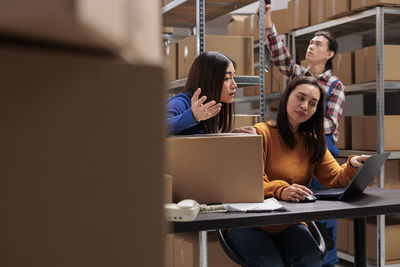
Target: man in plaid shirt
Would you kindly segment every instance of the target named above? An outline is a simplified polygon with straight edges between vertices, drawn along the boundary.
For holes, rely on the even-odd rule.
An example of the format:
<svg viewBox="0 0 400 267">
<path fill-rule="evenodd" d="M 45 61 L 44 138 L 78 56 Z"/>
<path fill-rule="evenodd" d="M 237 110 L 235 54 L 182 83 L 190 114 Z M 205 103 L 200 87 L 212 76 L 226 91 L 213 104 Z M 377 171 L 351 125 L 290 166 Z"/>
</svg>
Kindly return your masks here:
<svg viewBox="0 0 400 267">
<path fill-rule="evenodd" d="M 275 27 L 272 23 L 270 15 L 270 8 L 266 5 L 265 23 L 265 30 L 266 42 L 271 54 L 271 62 L 278 67 L 281 72 L 292 80 L 300 76 L 315 76 L 327 95 L 326 99 L 327 101 L 324 124 L 325 134 L 330 135 L 334 142 L 339 139 L 338 128 L 339 120 L 342 114 L 345 100 L 344 87 L 342 83 L 336 76 L 332 74 L 332 61 L 337 49 L 337 44 L 335 38 L 328 32 L 317 32 L 312 40 L 311 40 L 307 50 L 306 59 L 310 62 L 310 66 L 306 68 L 294 63 L 294 61 L 279 37 Z M 336 158 L 338 151 L 336 147 L 336 151 L 330 151 Z M 328 93 L 331 86 L 330 95 L 328 99 Z M 328 148 L 329 148 L 329 140 L 327 140 Z"/>
<path fill-rule="evenodd" d="M 281 40 L 271 20 L 271 5 L 265 5 L 264 18 L 264 23 L 266 43 L 271 55 L 271 62 L 278 67 L 281 72 L 292 80 L 300 76 L 315 76 L 326 94 L 325 105 L 324 131 L 325 131 L 327 147 L 333 156 L 337 158 L 339 151 L 334 143 L 339 139 L 338 128 L 339 120 L 342 114 L 345 100 L 344 87 L 342 83 L 336 76 L 332 74 L 332 60 L 336 53 L 338 45 L 334 36 L 328 32 L 317 32 L 311 40 L 307 49 L 306 58 L 311 65 L 306 68 L 294 63 L 294 61 Z M 336 242 L 337 220 L 327 220 L 318 222 L 321 233 L 323 233 L 328 250 L 323 266 L 328 267 L 334 266 L 338 261 L 336 250 Z M 309 188 L 320 188 L 322 187 L 314 177 Z"/>
</svg>

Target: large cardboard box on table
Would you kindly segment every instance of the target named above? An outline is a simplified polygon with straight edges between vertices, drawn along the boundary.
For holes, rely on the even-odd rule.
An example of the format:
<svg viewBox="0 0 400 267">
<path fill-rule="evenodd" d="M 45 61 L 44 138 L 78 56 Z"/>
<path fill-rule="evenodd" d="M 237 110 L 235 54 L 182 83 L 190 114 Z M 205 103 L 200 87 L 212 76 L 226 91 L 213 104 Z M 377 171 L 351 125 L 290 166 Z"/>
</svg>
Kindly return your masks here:
<svg viewBox="0 0 400 267">
<path fill-rule="evenodd" d="M 199 267 L 199 242 L 198 233 L 186 233 L 184 234 L 178 234 L 174 235 L 174 267 Z M 208 251 L 207 249 L 208 266 L 213 267 L 238 267 L 238 265 L 231 260 L 226 254 L 219 243 L 217 237 L 214 233 L 209 233 L 207 237 L 207 241 Z"/>
<path fill-rule="evenodd" d="M 351 121 L 352 129 L 352 150 L 376 150 L 376 116 L 353 116 Z M 390 115 L 384 115 L 384 150 L 391 151 L 396 150 L 400 150 L 400 116 Z"/>
<path fill-rule="evenodd" d="M 364 9 L 368 7 L 371 7 L 379 5 L 390 6 L 400 6 L 400 1 L 398 0 L 351 0 L 351 10 L 357 10 Z"/>
<path fill-rule="evenodd" d="M 376 46 L 370 46 L 355 51 L 355 83 L 362 83 L 376 81 Z M 384 64 L 384 81 L 399 81 L 400 77 L 398 69 L 398 64 L 400 61 L 400 45 L 384 45 L 384 56 L 383 60 Z"/>
<path fill-rule="evenodd" d="M 162 60 L 161 49 L 161 29 L 160 2 L 156 0 L 141 1 L 121 0 L 37 0 L 33 1 L 27 0 L 13 0 L 11 1 L 0 1 L 0 33 L 23 37 L 76 46 L 97 50 L 104 50 L 118 54 L 134 62 L 147 62 L 160 64 Z M 145 19 L 151 17 L 152 19 Z"/>
<path fill-rule="evenodd" d="M 182 136 L 177 136 L 166 138 L 166 160 L 167 172 L 171 174 L 173 178 L 173 187 L 174 203 L 184 199 L 193 199 L 200 203 L 223 203 L 260 202 L 264 201 L 263 186 L 262 140 L 261 136 L 241 134 L 202 134 L 204 135 Z"/>
<path fill-rule="evenodd" d="M 282 34 L 289 33 L 290 29 L 289 28 L 289 12 L 287 8 L 286 9 L 274 10 L 271 13 L 271 18 L 275 26 L 278 33 L 278 34 Z"/>
<path fill-rule="evenodd" d="M 310 0 L 293 0 L 288 2 L 288 8 L 289 26 L 289 30 L 293 30 L 305 27 L 310 25 Z"/>
<path fill-rule="evenodd" d="M 236 62 L 236 75 L 254 75 L 254 48 L 253 37 L 237 36 L 209 35 L 205 35 L 205 51 L 215 51 L 222 52 Z M 191 66 L 197 55 L 197 45 L 196 35 L 192 35 L 179 41 L 178 48 L 178 79 L 182 79 L 187 77 Z"/>
<path fill-rule="evenodd" d="M 8 267 L 33 266 L 41 267 L 82 266 L 161 266 L 163 262 L 164 241 L 163 237 L 164 221 L 162 215 L 163 185 L 164 96 L 163 67 L 159 66 L 141 65 L 131 65 L 117 59 L 23 46 L 10 47 L 2 44 L 0 48 L 0 71 L 2 75 L 0 82 L 0 175 L 2 182 L 0 189 L 2 218 L 0 222 L 1 266 Z M 140 102 L 136 100 L 140 91 Z"/>
<path fill-rule="evenodd" d="M 335 18 L 342 17 L 351 13 L 350 8 L 350 1 L 352 0 L 326 0 L 326 7 L 325 5 L 326 11 L 326 17 L 327 19 L 331 19 Z"/>
</svg>

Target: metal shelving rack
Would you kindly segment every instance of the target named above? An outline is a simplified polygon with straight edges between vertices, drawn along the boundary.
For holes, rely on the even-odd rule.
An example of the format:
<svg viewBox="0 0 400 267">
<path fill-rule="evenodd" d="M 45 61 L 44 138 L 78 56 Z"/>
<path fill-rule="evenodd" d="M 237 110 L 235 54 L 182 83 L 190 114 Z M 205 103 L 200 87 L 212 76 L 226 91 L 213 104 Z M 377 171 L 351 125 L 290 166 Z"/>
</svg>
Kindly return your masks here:
<svg viewBox="0 0 400 267">
<path fill-rule="evenodd" d="M 254 0 L 238 0 L 234 1 L 220 0 L 207 1 L 207 6 L 205 6 L 205 0 L 174 0 L 163 7 L 161 11 L 163 15 L 164 22 L 164 26 L 179 27 L 195 28 L 197 40 L 197 54 L 204 52 L 205 28 L 205 21 L 213 19 L 254 2 Z M 262 15 L 259 20 L 260 30 L 260 43 L 259 47 L 260 63 L 260 76 L 248 76 L 240 75 L 236 76 L 236 80 L 238 87 L 260 85 L 260 96 L 251 101 L 260 101 L 260 113 L 261 119 L 265 119 L 264 74 L 263 70 L 265 50 L 263 24 L 264 26 L 264 19 Z M 179 92 L 184 86 L 186 82 L 186 79 L 181 79 L 168 83 L 167 88 L 168 91 L 174 93 Z M 248 102 L 251 100 L 249 99 L 242 98 L 234 102 Z M 260 12 L 264 12 L 263 0 L 260 0 Z"/>
<path fill-rule="evenodd" d="M 329 30 L 337 37 L 348 35 L 355 32 L 371 36 L 375 32 L 376 54 L 376 64 L 377 68 L 376 75 L 376 82 L 346 86 L 347 93 L 358 93 L 375 91 L 377 98 L 376 104 L 377 124 L 377 142 L 376 153 L 384 153 L 384 94 L 385 90 L 400 90 L 400 82 L 392 82 L 384 81 L 384 48 L 385 40 L 388 42 L 398 42 L 400 27 L 400 8 L 378 6 L 352 15 L 333 20 L 297 30 L 292 33 L 292 54 L 295 58 L 295 52 L 296 44 L 307 44 L 312 37 L 313 33 L 319 30 Z M 377 216 L 377 226 L 378 230 L 377 235 L 378 244 L 377 259 L 378 259 L 377 266 L 385 266 L 385 216 Z M 368 151 L 361 151 L 345 150 L 340 152 L 339 157 L 346 157 L 351 154 L 360 153 L 369 154 L 374 152 Z M 378 176 L 378 187 L 384 188 L 384 167 L 382 167 Z M 389 159 L 400 159 L 400 151 L 393 151 Z M 385 26 L 389 34 L 385 36 Z"/>
</svg>

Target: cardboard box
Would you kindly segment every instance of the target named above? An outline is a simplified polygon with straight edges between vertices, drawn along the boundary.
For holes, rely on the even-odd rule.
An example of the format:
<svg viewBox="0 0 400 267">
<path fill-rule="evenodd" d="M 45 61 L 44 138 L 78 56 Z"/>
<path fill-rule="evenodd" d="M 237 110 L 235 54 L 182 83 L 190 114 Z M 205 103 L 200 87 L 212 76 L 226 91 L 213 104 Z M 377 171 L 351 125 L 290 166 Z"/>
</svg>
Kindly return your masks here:
<svg viewBox="0 0 400 267">
<path fill-rule="evenodd" d="M 335 56 L 332 61 L 333 65 L 333 69 L 332 70 L 333 74 L 339 78 L 341 82 L 345 85 L 353 84 L 354 82 L 354 53 L 352 52 L 347 52 L 345 53 L 340 53 Z"/>
<path fill-rule="evenodd" d="M 2 218 L 0 228 L 1 265 L 9 267 L 26 266 L 56 267 L 61 266 L 159 266 L 163 265 L 164 243 L 164 221 L 162 216 L 163 188 L 163 144 L 165 129 L 163 68 L 159 66 L 133 65 L 113 59 L 56 50 L 18 46 L 10 48 L 3 43 L 0 47 L 0 71 L 2 75 L 0 90 L 0 120 L 2 124 L 0 134 L 0 174 L 3 184 L 0 189 Z M 140 101 L 132 105 L 137 96 L 140 91 Z M 138 213 L 143 217 L 138 220 Z"/>
<path fill-rule="evenodd" d="M 249 16 L 241 15 L 231 15 L 231 19 L 227 26 L 227 33 L 228 35 L 239 36 L 246 36 L 244 28 L 245 26 L 245 19 Z"/>
<path fill-rule="evenodd" d="M 279 35 L 280 34 L 290 33 L 289 22 L 289 13 L 288 9 L 282 9 L 278 10 L 273 10 L 271 13 L 271 17 L 272 21 L 274 24 Z"/>
<path fill-rule="evenodd" d="M 395 188 L 399 185 L 400 179 L 399 168 L 400 170 L 400 160 L 387 160 L 385 163 L 385 168 L 384 187 L 387 188 Z M 373 186 L 377 186 L 377 176 L 376 176 L 370 185 Z"/>
<path fill-rule="evenodd" d="M 234 122 L 233 129 L 242 127 L 247 126 L 252 126 L 260 122 L 260 115 L 251 115 L 239 114 L 235 114 L 234 117 Z"/>
<path fill-rule="evenodd" d="M 355 51 L 355 83 L 363 83 L 367 82 L 376 81 L 376 46 L 370 46 Z M 384 81 L 400 81 L 400 76 L 397 67 L 399 61 L 400 63 L 400 45 L 384 45 L 384 56 L 383 60 L 384 64 Z"/>
<path fill-rule="evenodd" d="M 289 30 L 293 30 L 305 27 L 310 25 L 310 0 L 293 0 L 288 2 Z"/>
<path fill-rule="evenodd" d="M 386 264 L 393 264 L 400 263 L 400 254 L 398 253 L 398 249 L 400 245 L 400 220 L 395 218 L 386 216 L 385 225 L 385 258 Z M 366 244 L 367 252 L 367 260 L 377 263 L 377 230 L 376 217 L 372 218 L 368 218 L 367 222 L 366 231 L 366 236 L 367 246 Z"/>
<path fill-rule="evenodd" d="M 113 1 L 105 0 L 40 0 L 34 1 L 26 0 L 0 1 L 0 32 L 18 36 L 99 50 L 107 50 L 121 55 L 132 62 L 154 63 L 161 64 L 163 58 L 161 52 L 161 29 L 160 2 L 156 0 L 146 1 L 117 0 Z M 149 21 L 149 17 L 154 18 Z"/>
<path fill-rule="evenodd" d="M 335 18 L 342 17 L 351 13 L 350 8 L 350 1 L 352 0 L 326 0 L 326 7 L 325 5 L 326 11 L 326 17 L 327 19 L 331 19 Z"/>
<path fill-rule="evenodd" d="M 244 35 L 247 36 L 253 36 L 254 42 L 259 41 L 259 37 L 260 35 L 259 33 L 258 16 L 253 14 L 249 16 L 244 20 L 244 31 L 245 29 Z"/>
<path fill-rule="evenodd" d="M 286 78 L 280 71 L 278 67 L 274 66 L 272 68 L 271 84 L 272 82 L 271 91 L 272 93 L 276 93 L 280 92 L 282 93 L 285 91 L 286 87 Z"/>
<path fill-rule="evenodd" d="M 376 116 L 353 116 L 351 120 L 352 130 L 352 150 L 371 150 L 376 151 Z M 386 151 L 400 150 L 400 139 L 398 138 L 400 135 L 400 116 L 384 116 L 384 150 Z"/>
<path fill-rule="evenodd" d="M 167 234 L 165 240 L 166 245 L 165 246 L 165 264 L 162 266 L 167 267 L 174 267 L 174 234 Z"/>
<path fill-rule="evenodd" d="M 178 43 L 173 43 L 164 47 L 164 54 L 166 58 L 166 66 L 167 80 L 169 81 L 173 81 L 177 79 L 178 75 L 177 76 L 178 70 L 178 63 L 177 65 L 178 60 L 178 56 L 177 52 L 178 48 Z"/>
<path fill-rule="evenodd" d="M 173 193 L 172 177 L 171 175 L 165 174 L 164 177 L 164 203 L 172 203 L 172 191 Z"/>
<path fill-rule="evenodd" d="M 339 121 L 339 128 L 338 126 L 339 137 L 338 141 L 334 144 L 340 149 L 351 149 L 352 147 L 352 142 L 351 144 L 352 138 L 352 137 L 351 117 L 346 116 L 342 116 Z"/>
<path fill-rule="evenodd" d="M 234 36 L 210 35 L 205 35 L 205 51 L 218 51 L 224 53 L 236 62 L 236 71 L 237 75 L 254 75 L 254 46 L 252 37 Z M 193 35 L 179 41 L 178 48 L 178 79 L 182 79 L 187 77 L 191 66 L 197 55 L 196 36 Z"/>
<path fill-rule="evenodd" d="M 181 234 L 175 235 L 174 242 L 174 267 L 199 267 L 199 248 L 198 233 L 188 233 L 186 234 Z M 207 255 L 208 259 L 208 266 L 213 267 L 236 267 L 240 266 L 236 264 L 226 255 L 218 241 L 216 236 L 214 232 L 209 232 L 207 236 L 208 246 L 208 251 Z"/>
<path fill-rule="evenodd" d="M 349 248 L 348 249 L 349 242 L 348 237 L 349 239 L 349 229 L 348 220 L 346 219 L 338 219 L 337 222 L 338 223 L 336 237 L 337 235 L 337 239 L 336 244 L 337 250 L 347 253 Z"/>
<path fill-rule="evenodd" d="M 264 199 L 263 186 L 262 137 L 257 135 L 229 134 L 202 134 L 204 135 L 184 136 L 180 136 L 170 137 L 166 139 L 166 160 L 167 172 L 172 174 L 173 180 L 173 185 L 174 203 L 184 199 L 193 199 L 200 203 L 223 203 L 262 202 Z M 233 194 L 233 188 L 234 188 L 242 194 Z M 230 190 L 226 190 L 226 184 L 229 184 Z M 208 182 L 204 183 L 204 177 L 207 177 Z"/>
<path fill-rule="evenodd" d="M 243 88 L 243 95 L 246 96 L 251 96 L 260 95 L 260 86 L 258 85 L 256 86 L 247 86 Z M 271 93 L 271 72 L 264 72 L 264 94 L 266 95 Z M 259 76 L 259 69 L 256 69 L 255 71 L 255 75 L 258 76 Z"/>
<path fill-rule="evenodd" d="M 310 0 L 310 7 L 311 5 L 310 12 L 310 25 L 313 25 L 321 23 L 327 20 L 326 17 L 326 0 Z"/>
<path fill-rule="evenodd" d="M 351 10 L 358 10 L 363 9 L 367 7 L 371 7 L 379 5 L 390 6 L 399 6 L 400 4 L 399 0 L 351 0 Z"/>
</svg>

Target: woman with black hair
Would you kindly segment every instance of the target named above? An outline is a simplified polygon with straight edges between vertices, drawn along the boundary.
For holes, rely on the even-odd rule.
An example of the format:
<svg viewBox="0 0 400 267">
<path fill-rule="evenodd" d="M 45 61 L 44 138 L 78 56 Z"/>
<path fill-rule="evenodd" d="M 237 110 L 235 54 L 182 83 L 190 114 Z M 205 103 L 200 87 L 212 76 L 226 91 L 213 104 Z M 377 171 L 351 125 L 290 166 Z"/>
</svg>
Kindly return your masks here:
<svg viewBox="0 0 400 267">
<path fill-rule="evenodd" d="M 217 52 L 206 52 L 199 55 L 195 60 L 190 69 L 184 92 L 177 95 L 169 99 L 167 105 L 167 122 L 173 135 L 180 135 L 228 132 L 231 130 L 234 110 L 233 103 L 237 86 L 235 80 L 235 62 L 224 54 Z"/>
<path fill-rule="evenodd" d="M 263 137 L 264 193 L 265 198 L 273 197 L 281 201 L 300 202 L 313 193 L 308 187 L 314 175 L 322 185 L 328 188 L 337 187 L 345 187 L 351 180 L 368 157 L 367 155 L 355 156 L 350 156 L 345 164 L 340 166 L 327 149 L 325 140 L 324 127 L 324 101 L 325 93 L 316 78 L 311 76 L 305 76 L 293 80 L 288 86 L 281 98 L 276 120 L 259 123 L 252 127 L 245 127 L 234 131 L 259 134 Z M 226 234 L 228 242 L 233 249 L 244 258 L 247 267 L 276 266 L 283 266 L 287 264 L 291 266 L 323 266 L 323 255 L 305 223 L 292 224 L 245 228 L 238 228 L 230 229 Z"/>
</svg>

